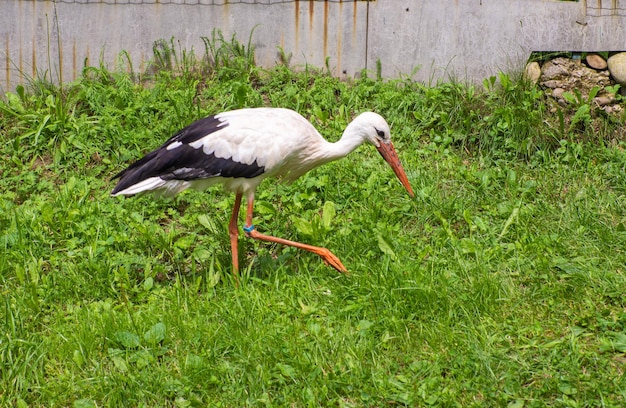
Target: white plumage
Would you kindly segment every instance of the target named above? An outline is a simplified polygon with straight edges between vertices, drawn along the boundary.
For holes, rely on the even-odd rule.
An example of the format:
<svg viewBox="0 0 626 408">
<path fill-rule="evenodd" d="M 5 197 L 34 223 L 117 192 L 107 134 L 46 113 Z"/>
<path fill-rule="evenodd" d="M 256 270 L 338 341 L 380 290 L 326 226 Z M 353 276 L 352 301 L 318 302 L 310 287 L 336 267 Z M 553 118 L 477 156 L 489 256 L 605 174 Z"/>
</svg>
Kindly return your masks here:
<svg viewBox="0 0 626 408">
<path fill-rule="evenodd" d="M 115 176 L 121 178 L 112 192 L 112 196 L 131 195 L 146 191 L 170 196 L 189 188 L 201 190 L 217 183 L 222 183 L 225 189 L 236 194 L 235 205 L 229 226 L 234 272 L 238 272 L 237 241 L 238 234 L 237 219 L 242 196 L 246 196 L 248 207 L 244 229 L 247 235 L 252 238 L 294 246 L 316 253 L 332 266 L 341 271 L 347 270 L 329 250 L 261 234 L 252 227 L 252 216 L 254 192 L 264 178 L 277 177 L 290 182 L 317 166 L 345 156 L 365 141 L 373 144 L 390 165 L 405 188 L 412 197 L 413 192 L 391 142 L 389 126 L 382 116 L 372 112 L 362 113 L 348 125 L 339 141 L 334 143 L 327 142 L 306 119 L 294 111 L 280 108 L 255 108 L 229 111 L 205 118 L 191 124 L 174 135 L 159 148 L 153 151 Z"/>
</svg>

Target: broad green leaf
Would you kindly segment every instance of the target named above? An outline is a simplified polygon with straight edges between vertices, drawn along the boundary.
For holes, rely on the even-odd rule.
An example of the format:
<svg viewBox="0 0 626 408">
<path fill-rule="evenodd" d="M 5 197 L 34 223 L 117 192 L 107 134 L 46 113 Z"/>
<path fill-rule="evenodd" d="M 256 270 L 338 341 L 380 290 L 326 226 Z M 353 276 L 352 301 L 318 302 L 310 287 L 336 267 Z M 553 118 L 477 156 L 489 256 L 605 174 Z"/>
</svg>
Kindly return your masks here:
<svg viewBox="0 0 626 408">
<path fill-rule="evenodd" d="M 277 211 L 273 203 L 272 203 L 268 201 L 260 200 L 256 200 L 254 204 L 255 204 L 255 213 L 272 216 L 277 214 Z"/>
<path fill-rule="evenodd" d="M 193 252 L 193 256 L 197 261 L 202 263 L 207 261 L 211 259 L 214 255 L 213 252 L 210 251 L 204 247 L 197 247 Z"/>
<path fill-rule="evenodd" d="M 575 96 L 570 92 L 564 92 L 562 95 L 563 99 L 564 99 L 569 103 L 574 104 L 577 102 Z"/>
<path fill-rule="evenodd" d="M 471 254 L 476 253 L 476 247 L 475 243 L 472 239 L 468 238 L 462 238 L 459 243 L 462 253 L 467 254 Z"/>
<path fill-rule="evenodd" d="M 128 371 L 128 366 L 125 359 L 121 356 L 114 356 L 110 359 L 112 359 L 114 365 L 119 371 L 124 372 Z"/>
<path fill-rule="evenodd" d="M 522 399 L 517 399 L 517 400 L 510 402 L 507 406 L 507 408 L 524 408 L 525 404 L 525 401 Z"/>
<path fill-rule="evenodd" d="M 591 119 L 590 112 L 590 105 L 584 104 L 586 105 L 581 105 L 577 110 L 571 120 L 571 127 L 575 125 L 575 124 L 582 123 L 586 122 Z"/>
<path fill-rule="evenodd" d="M 76 364 L 79 367 L 83 367 L 85 360 L 84 362 L 84 357 L 80 350 L 74 350 L 73 355 L 73 360 Z"/>
<path fill-rule="evenodd" d="M 357 327 L 360 335 L 365 335 L 366 333 L 374 324 L 373 322 L 363 319 L 365 320 L 360 320 Z"/>
<path fill-rule="evenodd" d="M 296 374 L 296 373 L 295 369 L 291 366 L 287 364 L 279 363 L 277 363 L 276 366 L 280 372 L 283 377 L 294 378 Z"/>
<path fill-rule="evenodd" d="M 27 408 L 29 407 L 28 403 L 24 400 L 20 398 L 18 398 L 16 403 L 16 407 L 19 408 Z"/>
<path fill-rule="evenodd" d="M 183 250 L 186 250 L 193 246 L 196 242 L 197 241 L 197 237 L 192 234 L 188 234 L 190 235 L 185 235 L 178 239 L 174 244 L 174 246 Z"/>
<path fill-rule="evenodd" d="M 16 117 L 18 112 L 19 113 L 23 113 L 24 111 L 24 107 L 22 103 L 23 98 L 19 98 L 17 95 L 10 93 L 6 93 L 5 96 L 8 102 L 8 106 L 16 112 Z"/>
<path fill-rule="evenodd" d="M 149 330 L 144 333 L 143 337 L 146 342 L 151 345 L 154 345 L 161 342 L 165 339 L 166 331 L 166 327 L 164 323 L 160 322 L 151 327 Z"/>
<path fill-rule="evenodd" d="M 471 213 L 469 209 L 465 209 L 463 212 L 463 217 L 466 222 L 470 228 L 471 229 L 473 225 L 473 222 Z"/>
<path fill-rule="evenodd" d="M 212 223 L 206 214 L 202 214 L 198 216 L 198 222 L 204 227 L 209 230 L 214 230 L 214 227 Z"/>
<path fill-rule="evenodd" d="M 123 347 L 128 348 L 136 348 L 141 345 L 139 336 L 136 335 L 136 334 L 125 331 L 115 332 L 115 338 Z"/>
<path fill-rule="evenodd" d="M 129 360 L 133 363 L 139 368 L 142 368 L 148 366 L 155 361 L 155 358 L 151 352 L 145 349 L 141 349 L 131 354 Z"/>
<path fill-rule="evenodd" d="M 185 369 L 198 369 L 202 368 L 205 364 L 204 360 L 202 357 L 192 353 L 190 353 L 186 356 L 185 361 Z"/>
<path fill-rule="evenodd" d="M 82 399 L 81 399 L 74 401 L 73 406 L 73 408 L 96 408 L 97 406 L 95 402 L 90 399 L 86 398 Z"/>
<path fill-rule="evenodd" d="M 186 408 L 192 406 L 192 402 L 188 400 L 183 397 L 177 397 L 175 400 L 175 406 L 178 408 Z"/>
<path fill-rule="evenodd" d="M 571 395 L 569 396 L 576 394 L 578 390 L 575 386 L 570 383 L 566 381 L 564 381 L 559 383 L 558 388 L 562 393 L 566 395 Z"/>
<path fill-rule="evenodd" d="M 325 230 L 330 230 L 331 224 L 336 214 L 336 210 L 335 205 L 332 201 L 326 201 L 323 207 L 322 218 L 322 225 Z"/>
<path fill-rule="evenodd" d="M 312 226 L 310 222 L 298 217 L 292 216 L 291 219 L 297 231 L 302 234 L 309 236 L 313 236 L 313 230 Z"/>
<path fill-rule="evenodd" d="M 379 233 L 378 232 L 377 237 L 378 245 L 380 250 L 385 254 L 389 256 L 394 260 L 398 259 L 397 258 L 397 257 L 388 238 Z"/>
<path fill-rule="evenodd" d="M 144 290 L 148 291 L 152 289 L 154 285 L 154 279 L 150 276 L 144 280 L 143 285 Z"/>
</svg>

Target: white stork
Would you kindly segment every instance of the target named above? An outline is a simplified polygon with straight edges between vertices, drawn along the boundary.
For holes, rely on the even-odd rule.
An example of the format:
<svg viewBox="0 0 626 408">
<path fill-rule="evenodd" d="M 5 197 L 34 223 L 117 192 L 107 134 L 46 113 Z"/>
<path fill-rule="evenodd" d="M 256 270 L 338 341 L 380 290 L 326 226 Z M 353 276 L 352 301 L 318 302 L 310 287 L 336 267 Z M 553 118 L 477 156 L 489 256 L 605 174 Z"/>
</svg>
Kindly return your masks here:
<svg viewBox="0 0 626 408">
<path fill-rule="evenodd" d="M 162 145 L 115 176 L 120 179 L 112 192 L 112 196 L 131 195 L 151 190 L 161 195 L 171 196 L 189 188 L 201 190 L 220 182 L 226 190 L 236 194 L 229 229 L 232 254 L 233 272 L 237 278 L 239 266 L 238 259 L 238 229 L 237 222 L 242 196 L 247 198 L 247 215 L 243 229 L 247 237 L 287 245 L 313 252 L 318 255 L 328 264 L 341 272 L 348 271 L 339 259 L 327 249 L 262 234 L 255 229 L 252 222 L 255 189 L 266 177 L 278 177 L 290 182 L 317 166 L 343 157 L 365 142 L 373 144 L 391 167 L 410 196 L 414 194 L 390 138 L 390 129 L 384 118 L 373 112 L 362 113 L 349 124 L 338 142 L 332 143 L 325 140 L 309 121 L 293 110 L 278 108 L 252 108 L 225 112 L 198 120 L 175 134 Z"/>
</svg>

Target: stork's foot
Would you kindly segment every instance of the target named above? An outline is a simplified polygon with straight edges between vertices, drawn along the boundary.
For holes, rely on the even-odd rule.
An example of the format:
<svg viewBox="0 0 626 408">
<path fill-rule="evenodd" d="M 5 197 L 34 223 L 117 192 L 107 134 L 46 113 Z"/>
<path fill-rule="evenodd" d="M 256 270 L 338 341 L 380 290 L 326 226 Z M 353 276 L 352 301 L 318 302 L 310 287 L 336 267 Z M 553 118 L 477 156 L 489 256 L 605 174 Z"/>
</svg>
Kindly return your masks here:
<svg viewBox="0 0 626 408">
<path fill-rule="evenodd" d="M 332 267 L 338 271 L 342 273 L 347 273 L 347 269 L 342 263 L 337 256 L 336 256 L 329 250 L 325 248 L 318 248 L 315 250 L 310 250 L 320 256 L 326 265 Z"/>
</svg>

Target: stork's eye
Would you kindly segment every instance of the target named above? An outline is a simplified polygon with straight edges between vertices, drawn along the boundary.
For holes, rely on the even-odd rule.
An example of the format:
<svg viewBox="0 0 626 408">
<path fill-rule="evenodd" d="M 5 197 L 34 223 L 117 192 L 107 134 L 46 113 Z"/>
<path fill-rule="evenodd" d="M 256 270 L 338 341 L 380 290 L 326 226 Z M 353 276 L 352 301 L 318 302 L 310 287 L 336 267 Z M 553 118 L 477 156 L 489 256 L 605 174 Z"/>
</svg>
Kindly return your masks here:
<svg viewBox="0 0 626 408">
<path fill-rule="evenodd" d="M 378 136 L 382 139 L 386 138 L 385 137 L 385 132 L 382 130 L 376 129 L 377 133 Z"/>
</svg>

